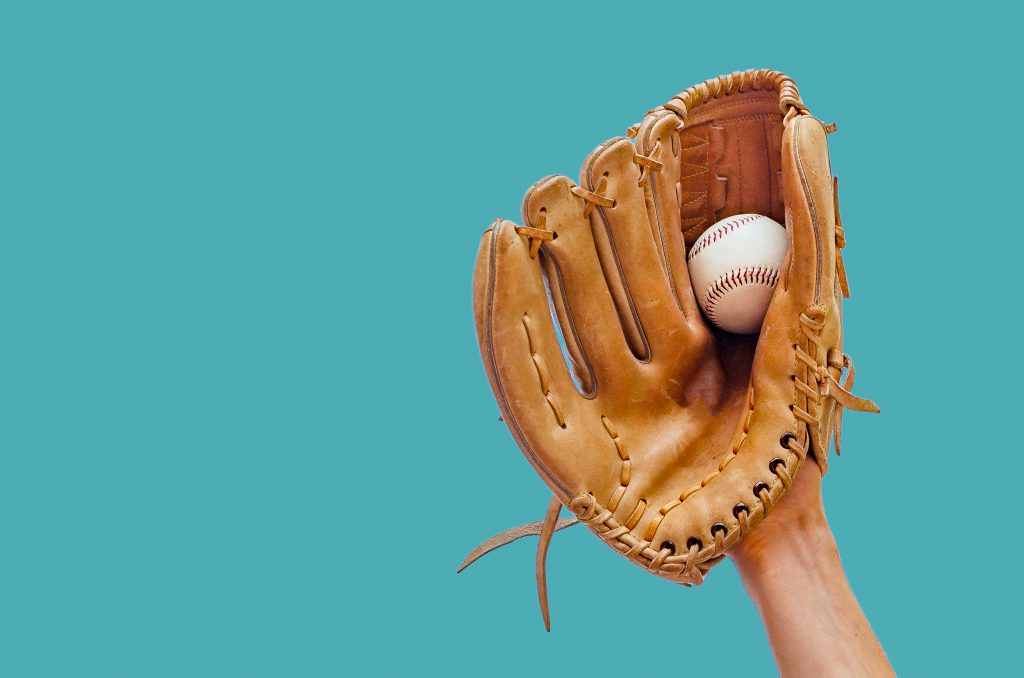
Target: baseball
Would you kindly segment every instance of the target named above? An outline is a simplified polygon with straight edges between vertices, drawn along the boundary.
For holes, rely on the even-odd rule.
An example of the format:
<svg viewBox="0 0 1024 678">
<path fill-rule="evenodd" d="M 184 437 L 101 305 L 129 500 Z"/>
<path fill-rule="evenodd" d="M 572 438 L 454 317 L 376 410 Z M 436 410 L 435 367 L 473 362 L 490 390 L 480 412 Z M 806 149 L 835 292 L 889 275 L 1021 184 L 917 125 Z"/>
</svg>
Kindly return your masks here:
<svg viewBox="0 0 1024 678">
<path fill-rule="evenodd" d="M 688 268 L 694 292 L 701 308 L 712 323 L 725 331 L 740 334 L 751 334 L 759 331 L 772 298 L 788 248 L 787 234 L 783 226 L 766 216 L 755 214 L 739 214 L 719 221 L 706 230 L 690 249 L 687 255 Z"/>
</svg>

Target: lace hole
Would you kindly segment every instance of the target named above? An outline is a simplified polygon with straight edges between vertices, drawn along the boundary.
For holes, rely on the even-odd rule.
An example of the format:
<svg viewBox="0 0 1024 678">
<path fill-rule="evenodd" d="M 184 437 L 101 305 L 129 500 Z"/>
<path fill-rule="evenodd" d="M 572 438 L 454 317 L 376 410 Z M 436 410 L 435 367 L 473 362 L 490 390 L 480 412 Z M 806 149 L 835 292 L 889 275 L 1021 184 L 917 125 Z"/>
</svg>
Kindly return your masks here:
<svg viewBox="0 0 1024 678">
<path fill-rule="evenodd" d="M 664 540 L 660 546 L 660 550 L 664 550 L 666 549 L 670 550 L 673 555 L 675 554 L 675 546 L 673 542 L 669 540 Z"/>
<path fill-rule="evenodd" d="M 723 536 L 727 535 L 728 531 L 727 526 L 723 523 L 719 522 L 714 524 L 711 528 L 711 533 L 713 537 L 717 532 L 721 532 Z"/>
<path fill-rule="evenodd" d="M 692 549 L 695 545 L 699 550 L 703 548 L 703 544 L 701 540 L 696 537 L 690 537 L 687 541 L 687 549 Z"/>
<path fill-rule="evenodd" d="M 768 491 L 769 489 L 767 484 L 763 481 L 757 483 L 753 488 L 753 492 L 754 496 L 759 498 L 762 491 Z"/>
<path fill-rule="evenodd" d="M 796 436 L 792 433 L 787 432 L 782 435 L 779 442 L 781 447 L 789 449 L 789 443 L 796 440 Z"/>
<path fill-rule="evenodd" d="M 749 514 L 749 508 L 743 503 L 738 503 L 734 507 L 733 512 L 734 518 L 735 516 L 738 520 L 740 512 L 744 513 Z"/>
<path fill-rule="evenodd" d="M 785 467 L 785 462 L 780 458 L 773 458 L 769 464 L 769 469 L 773 474 L 777 474 L 777 470 L 780 465 Z"/>
</svg>

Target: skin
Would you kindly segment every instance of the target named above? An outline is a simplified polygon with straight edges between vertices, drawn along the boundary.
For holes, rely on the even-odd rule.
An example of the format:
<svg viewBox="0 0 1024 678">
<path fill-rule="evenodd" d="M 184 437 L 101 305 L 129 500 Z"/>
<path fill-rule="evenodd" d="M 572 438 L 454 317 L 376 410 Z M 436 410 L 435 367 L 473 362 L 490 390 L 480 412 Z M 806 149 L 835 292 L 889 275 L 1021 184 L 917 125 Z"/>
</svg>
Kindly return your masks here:
<svg viewBox="0 0 1024 678">
<path fill-rule="evenodd" d="M 821 495 L 821 471 L 810 457 L 795 478 L 793 486 L 764 521 L 729 552 L 747 591 L 761 615 L 780 674 L 784 678 L 882 677 L 896 675 L 851 590 L 841 563 L 837 546 L 826 520 Z"/>
</svg>

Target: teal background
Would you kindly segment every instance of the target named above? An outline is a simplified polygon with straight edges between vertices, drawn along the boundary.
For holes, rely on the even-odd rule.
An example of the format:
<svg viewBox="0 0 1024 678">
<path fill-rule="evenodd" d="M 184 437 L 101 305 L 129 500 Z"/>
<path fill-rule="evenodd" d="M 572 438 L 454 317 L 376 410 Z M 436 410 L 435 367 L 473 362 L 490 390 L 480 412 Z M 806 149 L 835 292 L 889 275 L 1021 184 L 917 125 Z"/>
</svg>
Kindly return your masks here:
<svg viewBox="0 0 1024 678">
<path fill-rule="evenodd" d="M 0 14 L 0 239 L 0 676 L 238 676 L 664 674 L 774 675 L 774 665 L 757 616 L 728 562 L 697 590 L 675 587 L 623 562 L 582 528 L 557 535 L 548 561 L 554 632 L 544 634 L 536 607 L 532 543 L 516 543 L 456 577 L 455 567 L 471 547 L 498 530 L 541 517 L 548 495 L 501 424 L 479 360 L 471 320 L 469 276 L 480 233 L 496 215 L 516 219 L 523 190 L 548 172 L 576 176 L 585 153 L 688 85 L 737 68 L 771 67 L 792 75 L 814 113 L 841 128 L 831 139 L 833 168 L 840 175 L 853 297 L 847 305 L 847 346 L 858 362 L 858 391 L 882 404 L 882 416 L 847 416 L 844 453 L 825 480 L 826 505 L 853 587 L 897 669 L 904 676 L 1006 675 L 1019 672 L 1021 447 L 1019 440 L 1021 191 L 1017 21 L 988 2 L 971 3 L 958 12 L 885 5 L 648 3 L 431 4 L 6 2 Z"/>
</svg>

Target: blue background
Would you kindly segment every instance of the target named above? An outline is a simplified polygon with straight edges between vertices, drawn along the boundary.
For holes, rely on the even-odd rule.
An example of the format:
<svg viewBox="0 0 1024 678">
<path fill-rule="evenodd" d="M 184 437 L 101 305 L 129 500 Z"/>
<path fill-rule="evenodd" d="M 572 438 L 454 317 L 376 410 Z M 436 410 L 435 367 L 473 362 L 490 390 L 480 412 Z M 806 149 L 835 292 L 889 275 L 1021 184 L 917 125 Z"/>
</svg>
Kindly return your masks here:
<svg viewBox="0 0 1024 678">
<path fill-rule="evenodd" d="M 553 634 L 543 633 L 533 588 L 533 543 L 519 542 L 457 576 L 454 568 L 471 547 L 497 530 L 542 516 L 548 495 L 501 424 L 477 354 L 470 308 L 470 272 L 480 233 L 496 215 L 516 219 L 523 190 L 548 172 L 576 176 L 585 153 L 688 85 L 737 68 L 770 67 L 792 75 L 815 115 L 841 126 L 831 140 L 833 167 L 841 179 L 850 279 L 847 346 L 858 362 L 858 391 L 882 404 L 882 416 L 848 415 L 844 453 L 825 480 L 826 505 L 853 587 L 900 675 L 1006 674 L 1018 670 L 1021 448 L 1018 436 L 1021 366 L 1018 329 L 1021 234 L 1018 23 L 979 1 L 958 12 L 887 5 L 650 3 L 501 5 L 291 3 L 37 3 L 5 4 L 0 21 L 0 156 L 2 343 L 0 354 L 0 674 L 7 676 L 215 676 L 474 675 L 661 673 L 736 676 L 775 673 L 760 623 L 729 562 L 717 567 L 704 587 L 686 590 L 642 573 L 579 528 L 557 535 L 549 557 Z"/>
</svg>

